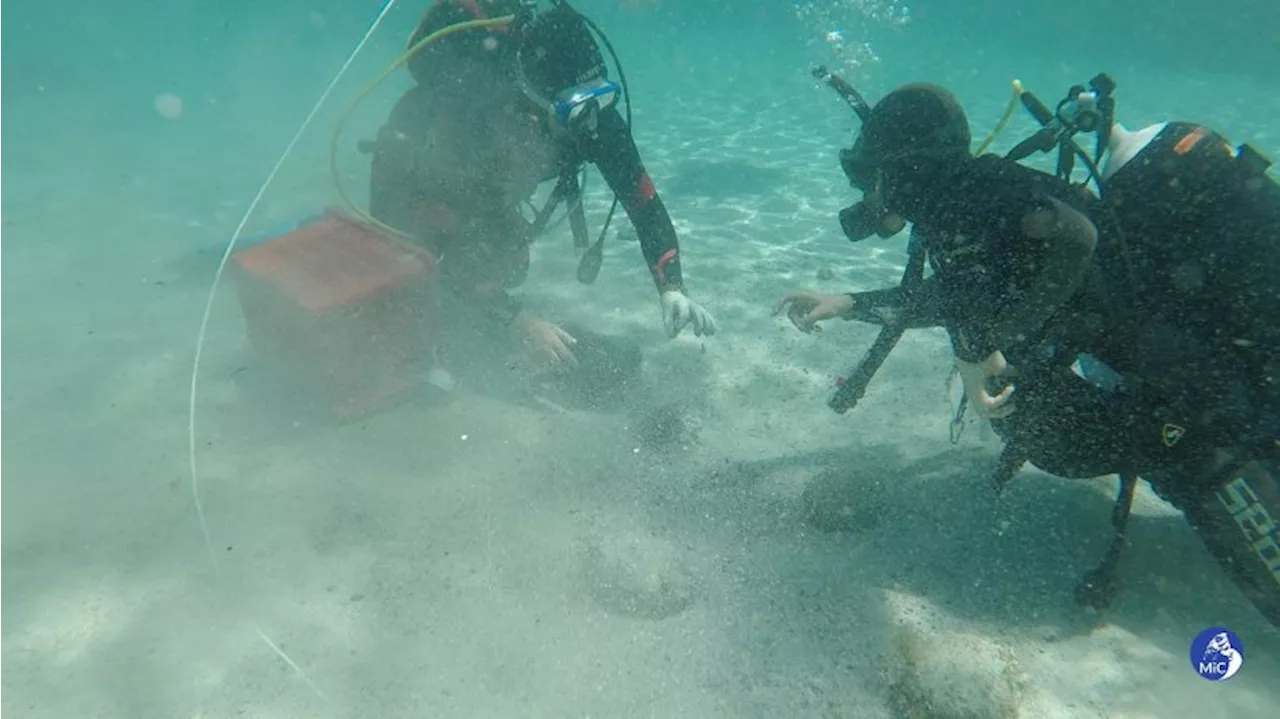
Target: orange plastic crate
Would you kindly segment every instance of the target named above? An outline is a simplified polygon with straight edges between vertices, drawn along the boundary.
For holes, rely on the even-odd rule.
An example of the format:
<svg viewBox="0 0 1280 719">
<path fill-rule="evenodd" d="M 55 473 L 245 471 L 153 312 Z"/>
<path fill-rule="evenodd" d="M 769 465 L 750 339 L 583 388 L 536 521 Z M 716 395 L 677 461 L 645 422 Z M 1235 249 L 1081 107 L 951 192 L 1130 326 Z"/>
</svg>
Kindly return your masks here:
<svg viewBox="0 0 1280 719">
<path fill-rule="evenodd" d="M 435 258 L 430 252 L 390 238 L 366 224 L 330 208 L 323 216 L 234 254 L 238 292 L 251 345 L 264 360 L 329 405 L 338 417 L 350 420 L 381 408 L 420 388 L 433 364 L 438 331 Z"/>
</svg>

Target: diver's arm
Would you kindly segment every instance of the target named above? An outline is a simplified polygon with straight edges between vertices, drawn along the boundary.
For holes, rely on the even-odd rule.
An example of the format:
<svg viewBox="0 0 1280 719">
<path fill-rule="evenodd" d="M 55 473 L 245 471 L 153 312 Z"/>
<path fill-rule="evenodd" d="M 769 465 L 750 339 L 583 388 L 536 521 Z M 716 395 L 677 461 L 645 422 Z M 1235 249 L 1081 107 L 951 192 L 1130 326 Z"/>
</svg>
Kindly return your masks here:
<svg viewBox="0 0 1280 719">
<path fill-rule="evenodd" d="M 502 325 L 510 325 L 521 311 L 521 303 L 504 289 L 504 284 L 509 267 L 508 263 L 493 247 L 478 239 L 456 231 L 448 234 L 437 233 L 435 237 L 445 249 L 441 257 L 438 277 L 445 290 L 484 318 Z"/>
<path fill-rule="evenodd" d="M 404 233 L 439 256 L 447 249 L 448 260 L 441 263 L 440 281 L 450 292 L 487 316 L 508 325 L 520 310 L 519 303 L 502 289 L 500 282 L 488 282 L 485 277 L 486 263 L 478 249 L 460 237 L 459 213 L 442 201 L 434 201 L 421 193 L 420 184 L 400 156 L 381 147 L 375 153 L 371 174 L 370 211 L 374 218 Z"/>
<path fill-rule="evenodd" d="M 502 288 L 502 279 L 494 274 L 500 266 L 481 243 L 463 236 L 458 212 L 444 203 L 420 199 L 416 202 L 394 195 L 382 198 L 381 204 L 371 203 L 372 214 L 379 220 L 410 235 L 416 242 L 428 248 L 441 259 L 439 277 L 443 288 L 486 317 L 508 326 L 520 311 L 520 303 Z"/>
<path fill-rule="evenodd" d="M 909 289 L 900 285 L 885 289 L 846 293 L 852 300 L 852 305 L 840 316 L 847 320 L 882 325 L 899 325 L 907 329 L 914 329 L 936 327 L 946 325 L 941 284 L 934 278 L 928 278 Z"/>
<path fill-rule="evenodd" d="M 662 201 L 645 169 L 629 129 L 616 107 L 600 112 L 597 137 L 591 143 L 591 158 L 622 205 L 636 230 L 645 260 L 660 291 L 670 289 L 683 289 L 678 241 L 674 227 Z"/>
<path fill-rule="evenodd" d="M 1026 284 L 1026 291 L 994 312 L 984 323 L 970 322 L 954 337 L 957 356 L 964 361 L 980 362 L 996 351 L 1018 343 L 1035 334 L 1055 311 L 1075 294 L 1088 270 L 1097 240 L 1097 229 L 1085 215 L 1055 198 L 1048 198 L 1047 205 L 1024 216 L 1021 221 L 1021 229 L 1025 240 L 1041 252 L 1038 272 Z"/>
<path fill-rule="evenodd" d="M 523 308 L 519 301 L 500 287 L 486 292 L 478 292 L 472 295 L 472 306 L 479 310 L 486 317 L 503 326 L 510 326 L 517 317 L 521 315 Z"/>
</svg>

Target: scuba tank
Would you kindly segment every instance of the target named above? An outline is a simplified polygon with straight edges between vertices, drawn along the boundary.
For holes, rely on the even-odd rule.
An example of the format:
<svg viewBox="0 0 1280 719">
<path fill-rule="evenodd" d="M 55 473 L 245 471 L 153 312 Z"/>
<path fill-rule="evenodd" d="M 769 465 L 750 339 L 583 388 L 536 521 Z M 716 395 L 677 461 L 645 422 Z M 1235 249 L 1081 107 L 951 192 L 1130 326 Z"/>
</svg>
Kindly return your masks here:
<svg viewBox="0 0 1280 719">
<path fill-rule="evenodd" d="M 1104 198 L 1129 236 L 1166 241 L 1202 251 L 1202 242 L 1220 245 L 1231 238 L 1222 237 L 1228 226 L 1238 231 L 1273 232 L 1280 207 L 1280 189 L 1266 173 L 1269 161 L 1248 145 L 1233 147 L 1222 135 L 1199 124 L 1178 121 L 1162 123 L 1131 132 L 1117 123 L 1113 127 L 1101 178 Z"/>
<path fill-rule="evenodd" d="M 1146 148 L 1155 137 L 1166 127 L 1168 123 L 1161 123 L 1147 127 L 1137 131 L 1130 131 L 1117 121 L 1112 125 L 1109 143 L 1106 150 L 1107 157 L 1102 169 L 1102 179 L 1105 184 L 1112 176 Z"/>
<path fill-rule="evenodd" d="M 1199 313 L 1208 318 L 1221 312 L 1219 294 L 1272 281 L 1261 269 L 1275 266 L 1275 234 L 1280 226 L 1280 186 L 1265 172 L 1270 162 L 1248 145 L 1233 146 L 1220 134 L 1195 122 L 1169 121 L 1131 132 L 1118 123 L 1113 126 L 1099 185 L 1120 242 L 1126 276 L 1130 299 L 1145 313 L 1169 316 Z"/>
</svg>

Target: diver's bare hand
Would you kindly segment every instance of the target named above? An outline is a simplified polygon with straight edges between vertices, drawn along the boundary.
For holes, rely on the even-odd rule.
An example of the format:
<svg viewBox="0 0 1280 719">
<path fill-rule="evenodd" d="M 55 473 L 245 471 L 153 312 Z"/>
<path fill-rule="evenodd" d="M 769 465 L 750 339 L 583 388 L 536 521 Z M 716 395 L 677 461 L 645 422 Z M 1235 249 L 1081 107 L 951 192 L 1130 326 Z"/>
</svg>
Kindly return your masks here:
<svg viewBox="0 0 1280 719">
<path fill-rule="evenodd" d="M 775 305 L 772 312 L 774 316 L 785 310 L 789 319 L 796 328 L 803 332 L 822 331 L 815 323 L 842 316 L 853 308 L 853 298 L 845 294 L 825 294 L 807 290 L 786 293 Z"/>
<path fill-rule="evenodd" d="M 970 363 L 957 359 L 956 365 L 963 381 L 968 399 L 976 411 L 985 419 L 997 419 L 1007 417 L 1015 411 L 1013 399 L 1014 387 L 1010 385 L 1004 387 L 997 395 L 993 396 L 988 392 L 987 385 L 988 378 L 1000 378 L 1005 376 L 1009 368 L 1005 357 L 998 349 L 980 363 Z"/>
<path fill-rule="evenodd" d="M 570 348 L 576 344 L 576 339 L 556 325 L 521 311 L 513 322 L 513 327 L 521 332 L 526 345 L 537 359 L 553 366 L 561 366 L 578 367 L 578 362 Z"/>
</svg>

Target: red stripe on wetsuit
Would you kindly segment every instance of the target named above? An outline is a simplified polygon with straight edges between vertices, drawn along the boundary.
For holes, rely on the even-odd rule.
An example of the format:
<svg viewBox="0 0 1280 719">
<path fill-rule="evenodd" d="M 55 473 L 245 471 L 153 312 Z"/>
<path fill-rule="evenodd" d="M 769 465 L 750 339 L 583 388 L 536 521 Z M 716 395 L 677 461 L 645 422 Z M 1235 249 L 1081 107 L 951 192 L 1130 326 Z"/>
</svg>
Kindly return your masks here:
<svg viewBox="0 0 1280 719">
<path fill-rule="evenodd" d="M 637 182 L 632 202 L 634 207 L 638 209 L 642 208 L 656 197 L 656 189 L 649 174 L 645 171 L 640 177 Z"/>
<path fill-rule="evenodd" d="M 666 265 L 676 258 L 678 253 L 677 249 L 673 248 L 663 253 L 654 265 L 652 269 L 655 279 L 658 285 L 664 285 L 668 282 L 665 269 Z"/>
<path fill-rule="evenodd" d="M 629 213 L 637 213 L 643 210 L 657 195 L 655 186 L 648 172 L 643 172 L 637 180 L 629 205 Z M 666 266 L 677 257 L 678 250 L 674 248 L 666 250 L 653 265 L 652 272 L 658 285 L 664 285 L 668 283 L 666 271 Z"/>
</svg>

